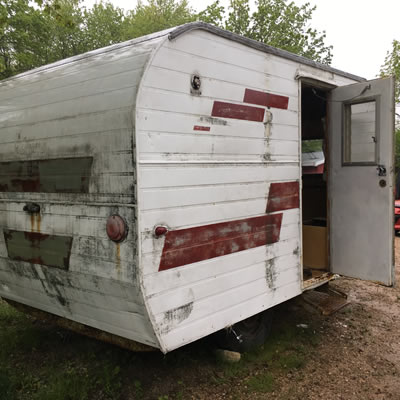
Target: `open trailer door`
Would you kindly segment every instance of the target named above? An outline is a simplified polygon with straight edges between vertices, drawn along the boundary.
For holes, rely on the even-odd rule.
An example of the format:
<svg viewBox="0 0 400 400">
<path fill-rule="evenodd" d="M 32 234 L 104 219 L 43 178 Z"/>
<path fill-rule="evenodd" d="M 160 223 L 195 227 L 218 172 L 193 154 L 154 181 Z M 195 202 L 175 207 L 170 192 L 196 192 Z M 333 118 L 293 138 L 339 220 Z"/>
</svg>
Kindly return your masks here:
<svg viewBox="0 0 400 400">
<path fill-rule="evenodd" d="M 329 105 L 329 125 L 330 157 L 328 182 L 329 186 L 330 232 L 330 268 L 332 272 L 346 276 L 375 281 L 389 286 L 394 283 L 394 229 L 393 225 L 394 203 L 393 195 L 394 173 L 394 115 L 395 111 L 393 78 L 385 78 L 339 87 L 331 91 Z"/>
</svg>

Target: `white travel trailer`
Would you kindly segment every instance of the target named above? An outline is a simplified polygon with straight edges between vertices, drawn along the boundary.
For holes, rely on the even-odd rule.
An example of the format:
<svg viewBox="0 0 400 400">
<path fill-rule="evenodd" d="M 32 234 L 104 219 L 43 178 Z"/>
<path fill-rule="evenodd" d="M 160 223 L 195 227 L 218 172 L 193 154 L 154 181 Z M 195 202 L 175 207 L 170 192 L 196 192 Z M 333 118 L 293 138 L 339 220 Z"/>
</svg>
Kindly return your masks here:
<svg viewBox="0 0 400 400">
<path fill-rule="evenodd" d="M 393 284 L 393 171 L 394 81 L 390 78 L 370 81 L 202 23 L 192 23 L 41 67 L 0 82 L 0 297 L 112 335 L 145 344 L 167 352 L 229 326 L 242 341 L 264 335 L 265 310 L 329 281 L 336 274 Z M 302 148 L 312 150 L 302 161 Z"/>
</svg>

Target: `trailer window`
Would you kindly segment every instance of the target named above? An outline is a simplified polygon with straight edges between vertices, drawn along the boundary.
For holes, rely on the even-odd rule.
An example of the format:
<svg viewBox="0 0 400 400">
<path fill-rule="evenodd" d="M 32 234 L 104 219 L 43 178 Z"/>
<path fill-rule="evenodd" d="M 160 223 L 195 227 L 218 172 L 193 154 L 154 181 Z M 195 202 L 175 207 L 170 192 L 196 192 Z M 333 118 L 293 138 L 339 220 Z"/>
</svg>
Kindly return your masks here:
<svg viewBox="0 0 400 400">
<path fill-rule="evenodd" d="M 343 164 L 363 164 L 367 165 L 376 164 L 377 131 L 376 128 L 376 100 L 354 104 L 349 104 L 345 105 L 344 113 L 345 123 L 343 149 Z"/>
</svg>

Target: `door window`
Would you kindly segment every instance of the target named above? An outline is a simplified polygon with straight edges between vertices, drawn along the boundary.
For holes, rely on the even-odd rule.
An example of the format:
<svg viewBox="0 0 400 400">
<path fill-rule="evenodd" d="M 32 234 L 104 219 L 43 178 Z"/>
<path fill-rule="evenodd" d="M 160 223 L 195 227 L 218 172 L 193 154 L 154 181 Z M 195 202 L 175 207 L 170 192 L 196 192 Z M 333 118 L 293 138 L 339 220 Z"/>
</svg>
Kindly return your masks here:
<svg viewBox="0 0 400 400">
<path fill-rule="evenodd" d="M 344 128 L 343 157 L 343 165 L 353 164 L 362 165 L 372 165 L 377 163 L 377 131 L 376 127 L 377 123 L 377 111 L 376 100 L 353 104 L 346 104 L 344 107 L 344 117 L 345 121 Z"/>
</svg>

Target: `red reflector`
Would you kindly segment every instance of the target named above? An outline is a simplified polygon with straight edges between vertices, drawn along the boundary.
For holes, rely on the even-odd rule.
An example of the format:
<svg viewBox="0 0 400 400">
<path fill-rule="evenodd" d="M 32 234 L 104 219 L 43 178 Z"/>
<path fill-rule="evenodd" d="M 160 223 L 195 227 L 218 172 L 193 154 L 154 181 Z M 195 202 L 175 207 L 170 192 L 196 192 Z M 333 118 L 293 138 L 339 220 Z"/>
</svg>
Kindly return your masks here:
<svg viewBox="0 0 400 400">
<path fill-rule="evenodd" d="M 112 241 L 119 242 L 125 239 L 128 233 L 128 228 L 126 223 L 124 219 L 118 215 L 113 215 L 108 218 L 106 226 L 106 231 L 108 236 Z"/>
<path fill-rule="evenodd" d="M 168 228 L 164 226 L 157 226 L 154 231 L 155 236 L 158 237 L 164 235 L 168 232 Z"/>
</svg>

